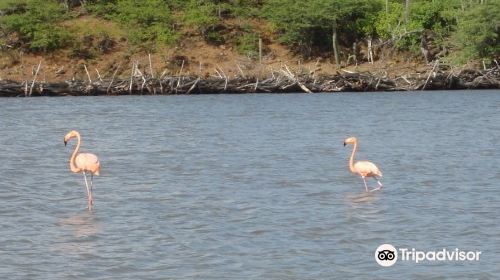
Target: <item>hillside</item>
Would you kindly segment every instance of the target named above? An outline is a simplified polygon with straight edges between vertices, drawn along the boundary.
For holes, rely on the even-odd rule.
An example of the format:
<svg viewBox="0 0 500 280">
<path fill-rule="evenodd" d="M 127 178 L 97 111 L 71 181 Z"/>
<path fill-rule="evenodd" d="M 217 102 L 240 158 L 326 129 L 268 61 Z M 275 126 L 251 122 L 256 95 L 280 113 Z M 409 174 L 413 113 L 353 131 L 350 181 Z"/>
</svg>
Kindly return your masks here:
<svg viewBox="0 0 500 280">
<path fill-rule="evenodd" d="M 436 6 L 433 1 L 413 1 L 409 20 L 402 1 L 322 1 L 314 0 L 298 2 L 288 0 L 248 1 L 178 1 L 158 0 L 135 2 L 131 0 L 101 1 L 50 1 L 32 0 L 16 1 L 0 0 L 1 55 L 0 62 L 0 78 L 21 81 L 31 79 L 41 61 L 40 80 L 55 81 L 74 79 L 96 79 L 130 75 L 133 65 L 137 64 L 140 71 L 156 74 L 188 74 L 206 77 L 223 74 L 229 76 L 263 76 L 285 64 L 296 71 L 331 75 L 342 69 L 350 71 L 366 71 L 387 76 L 424 72 L 438 59 L 451 67 L 494 65 L 499 56 L 500 21 L 495 10 L 500 10 L 499 4 L 488 3 L 468 6 L 468 14 L 481 13 L 491 18 L 493 33 L 477 38 L 470 35 L 469 42 L 477 41 L 478 46 L 460 45 L 467 33 L 459 28 L 463 23 L 452 13 L 464 8 L 456 5 L 461 1 L 447 0 Z M 369 42 L 373 59 L 370 64 Z M 259 57 L 259 37 L 261 44 L 261 57 Z M 469 18 L 463 12 L 463 21 Z"/>
<path fill-rule="evenodd" d="M 87 80 L 84 64 L 94 80 L 99 75 L 109 78 L 117 69 L 117 75 L 129 75 L 133 64 L 138 63 L 140 69 L 145 69 L 149 71 L 150 64 L 149 59 L 154 73 L 176 74 L 181 72 L 186 75 L 199 75 L 205 77 L 216 75 L 217 71 L 223 71 L 228 75 L 241 75 L 241 71 L 246 75 L 266 75 L 272 69 L 279 69 L 283 63 L 294 69 L 307 69 L 322 74 L 335 73 L 338 69 L 330 57 L 314 57 L 307 59 L 293 52 L 285 46 L 272 41 L 272 35 L 262 36 L 266 50 L 262 58 L 262 64 L 258 63 L 258 59 L 240 53 L 235 45 L 229 42 L 224 44 L 216 45 L 208 43 L 198 34 L 187 31 L 174 47 L 162 46 L 153 51 L 142 50 L 130 45 L 121 35 L 122 30 L 116 27 L 113 23 L 93 17 L 86 16 L 64 22 L 65 27 L 78 35 L 78 28 L 83 27 L 97 31 L 103 27 L 114 35 L 109 39 L 115 42 L 111 48 L 90 58 L 80 57 L 74 57 L 72 49 L 64 48 L 47 53 L 28 53 L 15 49 L 4 50 L 0 60 L 0 75 L 1 79 L 24 80 L 30 80 L 34 70 L 41 60 L 43 80 L 54 81 L 73 79 Z M 353 64 L 343 66 L 341 69 L 378 72 L 414 72 L 427 67 L 418 57 L 401 58 L 403 56 L 394 56 L 383 61 L 376 61 L 373 65 L 365 61 L 360 61 L 357 66 Z M 98 34 L 87 35 L 79 35 L 87 38 L 88 49 L 92 49 L 94 44 L 100 44 L 95 38 Z M 237 29 L 238 25 L 231 25 L 227 22 L 228 29 Z M 256 28 L 262 27 L 258 21 L 254 21 Z M 85 48 L 79 51 L 85 52 Z"/>
</svg>

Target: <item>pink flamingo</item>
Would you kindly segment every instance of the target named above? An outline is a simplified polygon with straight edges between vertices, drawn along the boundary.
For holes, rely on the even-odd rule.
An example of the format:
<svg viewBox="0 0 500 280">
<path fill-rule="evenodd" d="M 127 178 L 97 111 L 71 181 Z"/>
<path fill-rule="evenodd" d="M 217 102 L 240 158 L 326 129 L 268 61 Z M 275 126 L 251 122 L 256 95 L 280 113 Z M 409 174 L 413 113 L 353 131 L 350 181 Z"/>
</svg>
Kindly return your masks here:
<svg viewBox="0 0 500 280">
<path fill-rule="evenodd" d="M 357 150 L 357 141 L 356 137 L 348 137 L 344 142 L 344 148 L 348 144 L 354 144 L 353 150 L 351 156 L 349 160 L 349 168 L 351 172 L 360 175 L 364 181 L 365 189 L 368 193 L 368 189 L 365 177 L 373 177 L 377 182 L 379 186 L 371 191 L 379 190 L 383 187 L 382 183 L 379 181 L 378 177 L 382 177 L 382 173 L 374 163 L 367 161 L 358 161 L 354 163 L 354 156 Z"/>
<path fill-rule="evenodd" d="M 75 173 L 82 173 L 84 177 L 85 183 L 87 189 L 88 201 L 88 209 L 91 210 L 93 202 L 92 190 L 93 186 L 93 175 L 99 175 L 100 169 L 100 163 L 97 156 L 93 154 L 89 153 L 79 153 L 78 154 L 81 142 L 81 138 L 79 132 L 73 130 L 64 136 L 64 141 L 65 147 L 70 139 L 76 137 L 77 139 L 77 145 L 71 156 L 70 161 L 70 170 Z M 90 188 L 87 180 L 87 173 L 90 173 Z"/>
</svg>

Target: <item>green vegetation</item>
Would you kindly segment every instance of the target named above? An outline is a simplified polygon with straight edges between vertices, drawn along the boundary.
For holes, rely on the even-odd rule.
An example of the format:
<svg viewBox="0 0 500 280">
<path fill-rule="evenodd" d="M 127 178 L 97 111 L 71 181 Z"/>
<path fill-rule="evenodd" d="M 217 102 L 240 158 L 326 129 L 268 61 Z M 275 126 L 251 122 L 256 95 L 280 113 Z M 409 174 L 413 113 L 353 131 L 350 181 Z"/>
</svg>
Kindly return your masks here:
<svg viewBox="0 0 500 280">
<path fill-rule="evenodd" d="M 368 39 L 376 47 L 390 48 L 405 53 L 412 53 L 413 57 L 423 59 L 423 53 L 429 61 L 438 58 L 461 63 L 479 59 L 496 59 L 500 57 L 500 2 L 496 0 L 253 0 L 91 0 L 84 1 L 71 0 L 0 0 L 0 46 L 9 46 L 36 53 L 45 53 L 64 48 L 70 49 L 70 56 L 92 58 L 108 51 L 123 37 L 129 45 L 153 51 L 158 46 L 175 46 L 183 37 L 200 35 L 209 44 L 234 44 L 236 51 L 255 58 L 258 38 L 264 36 L 267 41 L 279 41 L 293 51 L 305 57 L 325 56 L 344 61 L 353 51 L 353 44 L 360 46 L 366 45 Z M 82 18 L 91 18 L 115 24 L 122 32 L 114 32 L 89 30 L 84 32 L 71 32 L 66 23 Z"/>
<path fill-rule="evenodd" d="M 36 52 L 48 52 L 63 47 L 71 38 L 71 34 L 63 28 L 57 25 L 60 22 L 69 17 L 69 15 L 60 4 L 54 1 L 35 0 L 17 1 L 3 1 L 0 6 L 4 7 L 4 15 L 0 17 L 0 26 L 4 34 L 15 34 L 18 38 L 13 42 L 15 46 L 21 47 Z"/>
<path fill-rule="evenodd" d="M 144 45 L 142 47 L 153 48 L 156 43 L 173 44 L 177 39 L 177 35 L 173 28 L 173 19 L 168 5 L 162 0 L 150 0 L 146 1 L 134 0 L 125 0 L 111 1 L 100 0 L 96 1 L 89 1 L 88 7 L 90 11 L 94 11 L 97 15 L 109 20 L 119 23 L 127 30 L 127 37 L 131 44 L 136 45 Z"/>
<path fill-rule="evenodd" d="M 327 51 L 332 49 L 333 39 L 337 32 L 340 42 L 343 46 L 349 46 L 355 41 L 362 39 L 367 35 L 365 26 L 371 23 L 367 22 L 371 14 L 374 14 L 381 10 L 381 4 L 379 1 L 367 0 L 321 0 L 299 1 L 275 0 L 268 0 L 266 6 L 266 17 L 274 24 L 276 29 L 281 34 L 280 39 L 284 43 L 296 48 L 300 52 L 308 56 L 312 55 L 318 51 Z"/>
<path fill-rule="evenodd" d="M 462 63 L 466 62 L 467 60 L 480 58 L 490 58 L 494 56 L 500 56 L 500 3 L 497 1 L 491 1 L 491 3 L 480 5 L 467 11 L 458 23 L 457 31 L 453 35 L 453 42 L 455 42 L 459 52 L 457 52 L 458 57 Z"/>
<path fill-rule="evenodd" d="M 214 44 L 224 44 L 224 38 L 217 29 L 218 24 L 221 22 L 221 18 L 218 17 L 218 13 L 222 10 L 222 6 L 216 4 L 215 1 L 207 1 L 191 0 L 185 5 L 184 14 L 182 18 L 187 25 L 192 26 L 198 29 L 207 42 Z"/>
<path fill-rule="evenodd" d="M 236 46 L 239 53 L 251 58 L 258 58 L 259 46 L 259 37 L 257 33 L 254 33 L 246 32 L 241 34 L 241 35 L 237 37 Z"/>
</svg>

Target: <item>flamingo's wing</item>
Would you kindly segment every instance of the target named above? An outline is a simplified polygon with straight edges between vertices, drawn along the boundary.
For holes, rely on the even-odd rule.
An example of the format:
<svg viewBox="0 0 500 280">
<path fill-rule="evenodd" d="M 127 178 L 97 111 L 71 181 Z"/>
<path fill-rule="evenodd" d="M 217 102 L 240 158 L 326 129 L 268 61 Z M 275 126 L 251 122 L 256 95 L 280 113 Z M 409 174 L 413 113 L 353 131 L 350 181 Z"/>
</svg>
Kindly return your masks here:
<svg viewBox="0 0 500 280">
<path fill-rule="evenodd" d="M 79 153 L 76 157 L 75 162 L 76 166 L 84 171 L 86 171 L 95 172 L 99 170 L 99 161 L 97 156 L 93 154 L 89 153 Z"/>
<path fill-rule="evenodd" d="M 357 172 L 363 176 L 375 176 L 382 177 L 382 173 L 379 169 L 374 163 L 367 161 L 359 161 L 354 164 L 354 168 Z"/>
</svg>

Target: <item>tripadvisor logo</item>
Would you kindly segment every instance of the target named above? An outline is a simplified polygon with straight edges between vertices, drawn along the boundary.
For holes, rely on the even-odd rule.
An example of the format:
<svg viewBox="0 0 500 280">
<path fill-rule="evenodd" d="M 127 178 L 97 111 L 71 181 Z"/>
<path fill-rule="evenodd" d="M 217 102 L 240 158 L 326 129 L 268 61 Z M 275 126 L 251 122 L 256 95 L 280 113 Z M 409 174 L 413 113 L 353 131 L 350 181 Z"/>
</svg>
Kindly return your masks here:
<svg viewBox="0 0 500 280">
<path fill-rule="evenodd" d="M 469 261 L 479 261 L 480 259 L 481 251 L 464 251 L 457 248 L 453 250 L 449 250 L 445 248 L 435 251 L 420 251 L 413 248 L 411 250 L 407 248 L 402 248 L 396 249 L 392 244 L 381 244 L 375 251 L 375 259 L 378 264 L 382 266 L 387 267 L 394 265 L 398 259 L 399 256 L 400 261 L 407 261 L 414 262 L 417 264 L 424 261 L 432 262 L 439 261 L 458 261 L 462 262 Z"/>
<path fill-rule="evenodd" d="M 375 259 L 378 264 L 385 267 L 391 266 L 395 264 L 398 258 L 397 251 L 395 247 L 390 244 L 382 244 L 376 249 L 375 254 Z"/>
</svg>

